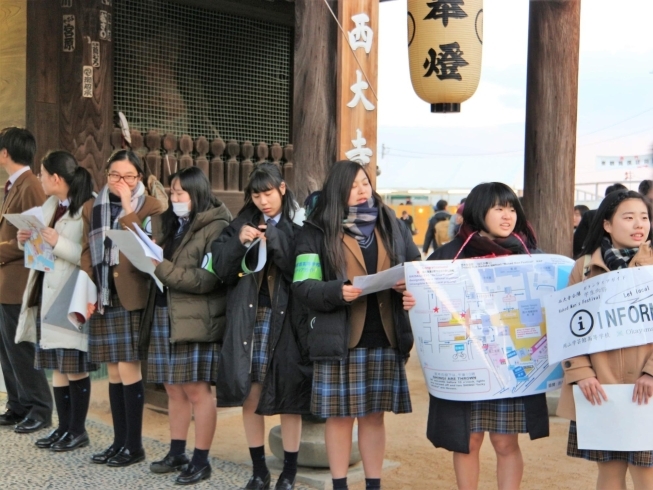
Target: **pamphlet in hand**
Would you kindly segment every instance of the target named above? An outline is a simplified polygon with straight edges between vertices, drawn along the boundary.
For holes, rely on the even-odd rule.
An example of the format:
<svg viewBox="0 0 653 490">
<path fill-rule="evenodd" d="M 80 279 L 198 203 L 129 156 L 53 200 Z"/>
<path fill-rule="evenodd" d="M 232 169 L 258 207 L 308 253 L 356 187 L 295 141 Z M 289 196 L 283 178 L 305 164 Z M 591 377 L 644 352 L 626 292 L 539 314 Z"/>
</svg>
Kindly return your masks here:
<svg viewBox="0 0 653 490">
<path fill-rule="evenodd" d="M 48 272 L 54 270 L 54 256 L 52 247 L 44 240 L 41 231 L 46 228 L 41 207 L 34 207 L 21 214 L 5 214 L 4 217 L 19 230 L 31 230 L 32 236 L 24 245 L 25 263 L 25 267 L 41 271 Z"/>
<path fill-rule="evenodd" d="M 144 244 L 146 248 L 145 254 L 148 256 L 155 259 L 160 262 L 164 260 L 162 248 L 153 241 L 148 236 L 140 227 L 135 227 L 136 231 L 135 233 L 142 242 L 143 246 Z M 133 230 L 130 226 L 128 229 L 133 232 Z"/>
<path fill-rule="evenodd" d="M 391 268 L 376 274 L 354 277 L 353 282 L 354 287 L 362 289 L 361 295 L 366 295 L 389 289 L 395 286 L 397 282 L 404 279 L 404 266 L 402 263 Z"/>
<path fill-rule="evenodd" d="M 155 276 L 155 267 L 152 261 L 154 259 L 160 262 L 163 260 L 163 256 L 162 249 L 143 234 L 149 242 L 149 244 L 142 240 L 139 235 L 130 229 L 124 230 L 111 230 L 107 231 L 107 236 L 113 241 L 132 264 L 137 269 L 150 275 L 155 281 L 160 290 L 163 291 L 163 285 L 159 279 Z"/>
</svg>

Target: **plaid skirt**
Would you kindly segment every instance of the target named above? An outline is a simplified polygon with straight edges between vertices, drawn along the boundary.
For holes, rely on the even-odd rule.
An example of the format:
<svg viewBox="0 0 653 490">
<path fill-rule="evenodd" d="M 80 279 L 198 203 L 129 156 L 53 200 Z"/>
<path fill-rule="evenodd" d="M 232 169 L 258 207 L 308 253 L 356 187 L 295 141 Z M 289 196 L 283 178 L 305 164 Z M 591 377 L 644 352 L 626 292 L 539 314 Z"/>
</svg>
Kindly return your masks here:
<svg viewBox="0 0 653 490">
<path fill-rule="evenodd" d="M 118 296 L 114 294 L 111 299 L 112 306 L 105 306 L 104 315 L 96 314 L 91 317 L 89 333 L 89 353 L 91 362 L 104 363 L 132 362 L 140 360 L 138 346 L 140 322 L 142 310 L 129 311 L 121 306 Z"/>
<path fill-rule="evenodd" d="M 470 422 L 471 432 L 490 432 L 504 434 L 527 433 L 526 415 L 524 401 L 520 396 L 515 398 L 509 398 L 471 402 L 471 420 Z"/>
<path fill-rule="evenodd" d="M 151 334 L 147 362 L 147 382 L 152 383 L 179 384 L 195 382 L 207 382 L 215 384 L 217 376 L 219 353 L 220 346 L 216 343 L 204 342 L 170 343 L 170 321 L 167 307 L 155 307 L 151 330 Z"/>
<path fill-rule="evenodd" d="M 41 338 L 41 330 L 40 307 L 36 314 L 36 328 L 38 341 L 35 347 L 35 357 L 34 368 L 38 370 L 51 369 L 57 370 L 63 374 L 75 374 L 86 373 L 98 370 L 100 365 L 90 362 L 88 353 L 74 349 L 41 349 L 39 345 Z"/>
<path fill-rule="evenodd" d="M 357 348 L 349 350 L 348 357 L 342 361 L 319 361 L 314 363 L 314 372 L 311 403 L 311 413 L 323 418 L 334 417 L 361 417 L 376 412 L 390 411 L 396 413 L 410 413 L 412 409 L 405 369 L 405 361 L 397 349 L 387 348 Z"/>
<path fill-rule="evenodd" d="M 597 462 L 624 461 L 633 466 L 646 467 L 653 467 L 653 451 L 620 451 L 598 450 L 581 450 L 578 448 L 577 429 L 576 422 L 571 420 L 569 431 L 567 450 L 567 456 L 581 458 L 591 461 Z"/>
<path fill-rule="evenodd" d="M 269 341 L 271 320 L 272 312 L 271 308 L 258 306 L 257 313 L 253 336 L 252 345 L 251 380 L 254 383 L 263 383 L 266 375 L 269 362 L 269 352 L 268 347 Z"/>
</svg>

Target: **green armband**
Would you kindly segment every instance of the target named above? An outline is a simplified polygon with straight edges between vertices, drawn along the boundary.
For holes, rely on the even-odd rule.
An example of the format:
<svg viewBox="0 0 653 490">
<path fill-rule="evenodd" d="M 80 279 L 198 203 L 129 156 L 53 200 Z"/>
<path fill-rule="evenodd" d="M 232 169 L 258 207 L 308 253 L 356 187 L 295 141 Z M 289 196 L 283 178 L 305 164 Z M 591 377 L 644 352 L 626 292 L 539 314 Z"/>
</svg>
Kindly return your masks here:
<svg viewBox="0 0 653 490">
<path fill-rule="evenodd" d="M 215 273 L 213 269 L 213 266 L 212 253 L 208 252 L 210 253 L 205 254 L 201 266 L 201 268 L 215 275 Z"/>
<path fill-rule="evenodd" d="M 297 256 L 293 280 L 293 282 L 299 282 L 307 279 L 322 280 L 322 272 L 319 254 L 302 254 Z"/>
</svg>

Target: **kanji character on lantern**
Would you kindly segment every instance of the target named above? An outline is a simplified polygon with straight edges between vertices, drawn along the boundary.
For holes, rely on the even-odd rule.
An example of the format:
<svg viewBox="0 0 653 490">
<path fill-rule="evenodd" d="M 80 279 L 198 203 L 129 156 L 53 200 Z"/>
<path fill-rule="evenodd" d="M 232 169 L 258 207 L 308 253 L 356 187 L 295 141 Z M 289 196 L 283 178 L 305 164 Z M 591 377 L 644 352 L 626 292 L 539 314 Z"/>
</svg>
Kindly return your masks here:
<svg viewBox="0 0 653 490">
<path fill-rule="evenodd" d="M 464 5 L 464 0 L 435 0 L 437 1 L 427 3 L 427 6 L 431 8 L 430 12 L 423 20 L 430 20 L 428 19 L 436 20 L 441 19 L 445 28 L 446 26 L 447 28 L 450 18 L 457 19 L 462 19 L 467 17 L 467 13 L 463 10 L 461 6 Z"/>
<path fill-rule="evenodd" d="M 467 66 L 469 63 L 462 58 L 463 53 L 458 43 L 454 42 L 449 44 L 440 45 L 441 53 L 437 53 L 432 47 L 428 52 L 429 58 L 425 59 L 423 66 L 427 71 L 423 77 L 428 77 L 435 73 L 438 79 L 442 80 L 449 79 L 462 80 L 462 75 L 457 71 L 461 67 Z"/>
</svg>

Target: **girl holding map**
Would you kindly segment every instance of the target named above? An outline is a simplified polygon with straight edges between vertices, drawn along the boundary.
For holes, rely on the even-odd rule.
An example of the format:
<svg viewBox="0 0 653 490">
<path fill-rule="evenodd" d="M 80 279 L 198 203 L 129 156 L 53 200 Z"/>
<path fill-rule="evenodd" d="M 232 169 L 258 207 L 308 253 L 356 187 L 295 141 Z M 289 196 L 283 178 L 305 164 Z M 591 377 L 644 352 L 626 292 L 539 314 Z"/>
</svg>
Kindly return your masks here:
<svg viewBox="0 0 653 490">
<path fill-rule="evenodd" d="M 379 489 L 385 446 L 384 412 L 407 413 L 412 410 L 405 370 L 405 361 L 413 344 L 412 333 L 406 312 L 402 310 L 401 294 L 406 288 L 403 280 L 390 289 L 363 296 L 361 290 L 351 285 L 354 277 L 381 272 L 405 261 L 419 260 L 421 256 L 407 227 L 400 223 L 393 211 L 384 205 L 380 197 L 373 189 L 366 171 L 360 164 L 349 161 L 339 161 L 331 168 L 324 187 L 298 241 L 294 288 L 296 298 L 309 309 L 308 330 L 309 356 L 315 361 L 311 411 L 316 415 L 326 419 L 326 445 L 334 489 L 346 489 L 354 421 L 358 419 L 358 443 L 363 462 L 367 489 Z"/>
<path fill-rule="evenodd" d="M 577 384 L 586 398 L 592 405 L 601 403 L 608 399 L 601 385 L 608 384 L 635 384 L 632 401 L 638 403 L 648 403 L 653 396 L 653 344 L 617 349 L 580 356 L 563 361 L 564 383 L 557 411 L 557 415 L 571 420 L 567 450 L 567 455 L 597 462 L 598 468 L 597 489 L 626 488 L 626 472 L 630 471 L 635 490 L 653 489 L 653 451 L 636 451 L 582 450 L 578 448 L 575 406 L 572 385 Z M 585 279 L 623 268 L 653 265 L 653 253 L 650 246 L 651 234 L 651 203 L 637 192 L 624 190 L 609 193 L 601 204 L 591 224 L 583 249 L 592 253 L 577 260 L 569 281 L 570 286 L 581 282 Z"/>
<path fill-rule="evenodd" d="M 146 219 L 162 212 L 162 203 L 155 198 L 147 195 L 142 180 L 143 172 L 140 157 L 130 150 L 118 150 L 109 157 L 106 173 L 107 183 L 99 192 L 93 206 L 88 239 L 88 253 L 82 254 L 82 269 L 93 271 L 98 293 L 97 313 L 91 319 L 89 334 L 89 353 L 92 362 L 107 363 L 109 382 L 109 395 L 114 431 L 114 439 L 111 445 L 102 452 L 94 454 L 90 460 L 94 463 L 117 467 L 127 466 L 144 460 L 145 454 L 142 444 L 142 420 L 144 404 L 144 389 L 138 345 L 141 314 L 146 305 L 150 280 L 150 275 L 138 271 L 107 236 L 108 231 L 142 226 Z"/>
<path fill-rule="evenodd" d="M 430 395 L 427 436 L 434 445 L 454 452 L 453 460 L 458 488 L 467 490 L 478 488 L 480 468 L 479 452 L 486 432 L 490 433 L 490 440 L 497 455 L 497 473 L 498 487 L 503 490 L 519 489 L 523 471 L 523 460 L 518 441 L 518 433 L 529 433 L 531 440 L 549 436 L 548 414 L 545 394 L 527 396 L 470 402 L 446 400 Z M 461 228 L 454 240 L 437 249 L 427 260 L 449 260 L 477 258 L 489 258 L 517 254 L 537 253 L 537 241 L 533 230 L 527 220 L 518 198 L 511 188 L 501 182 L 479 184 L 470 193 L 465 203 Z M 404 308 L 409 309 L 415 305 L 415 298 L 407 290 L 404 294 Z"/>
<path fill-rule="evenodd" d="M 35 369 L 53 369 L 53 393 L 59 421 L 58 427 L 45 437 L 36 441 L 37 447 L 59 452 L 73 450 L 90 444 L 85 425 L 90 399 L 91 384 L 88 372 L 97 370 L 99 366 L 88 359 L 88 335 L 78 330 L 69 329 L 49 319 L 47 314 L 58 298 L 59 294 L 76 270 L 81 257 L 83 237 L 88 233 L 93 199 L 93 185 L 91 176 L 87 170 L 80 166 L 72 155 L 65 151 L 54 151 L 47 154 L 42 161 L 40 178 L 43 189 L 48 198 L 42 206 L 43 218 L 48 226 L 41 233 L 44 240 L 52 247 L 55 258 L 54 269 L 45 273 L 31 268 L 25 290 L 18 326 L 18 336 L 36 342 Z M 32 234 L 31 230 L 19 230 L 17 238 L 21 249 Z"/>
</svg>

